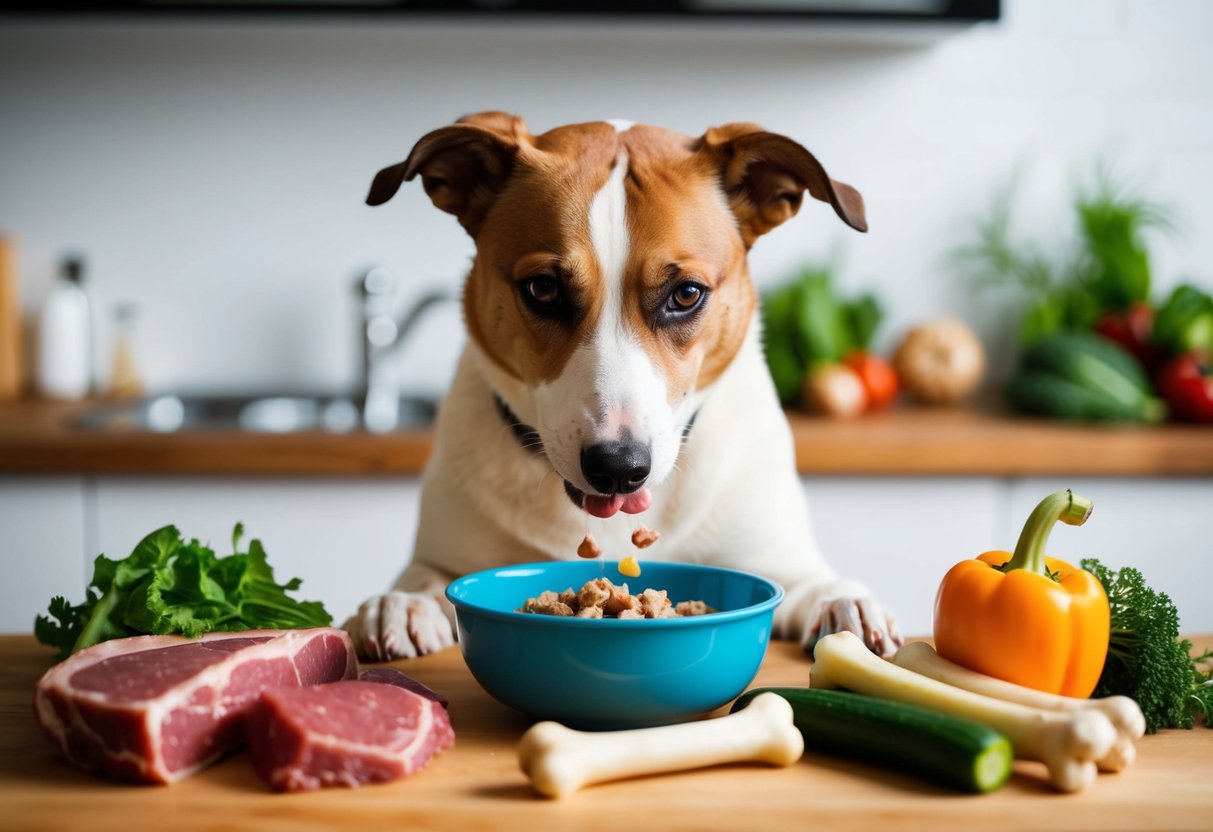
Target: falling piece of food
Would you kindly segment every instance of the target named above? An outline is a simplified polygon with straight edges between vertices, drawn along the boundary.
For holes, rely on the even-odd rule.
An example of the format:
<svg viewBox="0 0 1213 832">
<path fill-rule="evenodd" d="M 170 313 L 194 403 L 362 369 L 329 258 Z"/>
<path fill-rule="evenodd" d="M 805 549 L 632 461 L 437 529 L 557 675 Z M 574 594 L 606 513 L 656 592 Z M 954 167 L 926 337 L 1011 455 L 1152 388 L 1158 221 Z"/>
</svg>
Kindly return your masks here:
<svg viewBox="0 0 1213 832">
<path fill-rule="evenodd" d="M 598 558 L 603 554 L 603 550 L 597 543 L 591 533 L 587 532 L 585 537 L 577 549 L 577 553 L 581 558 L 588 559 Z"/>
<path fill-rule="evenodd" d="M 635 578 L 640 576 L 641 570 L 638 561 L 633 557 L 628 557 L 619 562 L 618 571 L 625 576 Z"/>
<path fill-rule="evenodd" d="M 631 539 L 634 546 L 641 549 L 647 548 L 657 541 L 660 537 L 660 533 L 656 530 L 650 529 L 642 525 L 632 534 Z"/>
<path fill-rule="evenodd" d="M 760 762 L 784 767 L 800 760 L 804 747 L 802 735 L 794 725 L 792 705 L 772 692 L 756 697 L 745 710 L 719 718 L 659 727 L 607 732 L 580 732 L 551 721 L 536 724 L 522 736 L 518 750 L 520 767 L 537 791 L 549 797 L 562 797 L 594 783 L 736 762 Z"/>
</svg>

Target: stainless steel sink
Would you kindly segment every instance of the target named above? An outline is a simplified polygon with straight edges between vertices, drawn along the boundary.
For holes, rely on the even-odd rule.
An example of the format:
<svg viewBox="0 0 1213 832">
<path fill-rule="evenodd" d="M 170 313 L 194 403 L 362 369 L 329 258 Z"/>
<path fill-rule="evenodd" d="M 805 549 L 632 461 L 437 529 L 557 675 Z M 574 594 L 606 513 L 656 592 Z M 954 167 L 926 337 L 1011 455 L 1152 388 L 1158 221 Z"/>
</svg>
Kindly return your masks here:
<svg viewBox="0 0 1213 832">
<path fill-rule="evenodd" d="M 266 433 L 289 433 L 307 431 L 343 433 L 367 429 L 362 398 L 357 396 L 310 394 L 284 394 L 279 395 L 162 395 L 124 402 L 100 405 L 84 413 L 75 423 L 78 428 L 88 430 L 170 432 L 187 431 L 231 430 Z M 390 417 L 384 418 L 384 404 L 378 401 L 370 428 L 377 433 L 430 425 L 436 412 L 436 402 L 430 398 L 418 396 L 399 397 L 393 419 L 391 404 L 387 408 Z"/>
</svg>

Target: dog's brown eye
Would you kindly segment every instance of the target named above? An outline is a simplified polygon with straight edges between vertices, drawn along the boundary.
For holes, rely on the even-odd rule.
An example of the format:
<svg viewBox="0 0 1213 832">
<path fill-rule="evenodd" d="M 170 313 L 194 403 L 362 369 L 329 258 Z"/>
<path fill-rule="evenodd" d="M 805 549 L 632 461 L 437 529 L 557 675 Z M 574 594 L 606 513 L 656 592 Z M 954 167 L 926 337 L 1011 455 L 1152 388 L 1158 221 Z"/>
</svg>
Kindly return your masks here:
<svg viewBox="0 0 1213 832">
<path fill-rule="evenodd" d="M 671 294 L 667 303 L 667 310 L 671 312 L 688 312 L 694 309 L 701 303 L 705 293 L 704 288 L 696 283 L 685 282 L 678 285 Z"/>
<path fill-rule="evenodd" d="M 532 301 L 543 306 L 555 306 L 561 299 L 560 284 L 555 278 L 548 276 L 539 276 L 531 278 L 524 282 L 523 289 Z"/>
</svg>

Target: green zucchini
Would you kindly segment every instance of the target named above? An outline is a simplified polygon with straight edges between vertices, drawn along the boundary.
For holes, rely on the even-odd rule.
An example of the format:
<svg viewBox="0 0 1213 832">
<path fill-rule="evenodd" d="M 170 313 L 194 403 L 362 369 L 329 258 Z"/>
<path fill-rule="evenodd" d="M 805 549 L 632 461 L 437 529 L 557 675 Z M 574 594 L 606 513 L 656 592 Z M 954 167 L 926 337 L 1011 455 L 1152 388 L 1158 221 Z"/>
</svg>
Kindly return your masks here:
<svg viewBox="0 0 1213 832">
<path fill-rule="evenodd" d="M 1024 354 L 1022 365 L 1025 370 L 1039 370 L 1053 373 L 1076 382 L 1104 388 L 1112 395 L 1127 399 L 1136 396 L 1152 394 L 1153 390 L 1145 370 L 1136 358 L 1121 346 L 1098 334 L 1086 332 L 1063 332 L 1041 338 L 1029 346 Z"/>
<path fill-rule="evenodd" d="M 801 731 L 807 748 L 897 767 L 962 791 L 985 793 L 1001 788 L 1010 775 L 1014 752 L 1007 738 L 983 724 L 922 708 L 843 691 L 790 687 L 750 689 L 733 704 L 732 712 L 742 708 L 763 691 L 777 693 L 792 705 L 795 726 Z"/>
<path fill-rule="evenodd" d="M 1027 371 L 1016 374 L 1004 388 L 1007 399 L 1014 409 L 1022 413 L 1078 421 L 1141 422 L 1160 422 L 1166 415 L 1165 405 L 1156 397 L 1144 396 L 1127 402 L 1109 395 L 1101 389 L 1094 389 L 1050 373 L 1038 371 Z"/>
<path fill-rule="evenodd" d="M 1008 383 L 1006 393 L 1008 401 L 1019 412 L 1065 419 L 1130 422 L 1157 422 L 1166 417 L 1166 406 L 1155 395 L 1147 374 L 1136 358 L 1117 344 L 1097 334 L 1085 332 L 1063 332 L 1040 338 L 1030 345 L 1023 355 L 1019 372 Z"/>
</svg>

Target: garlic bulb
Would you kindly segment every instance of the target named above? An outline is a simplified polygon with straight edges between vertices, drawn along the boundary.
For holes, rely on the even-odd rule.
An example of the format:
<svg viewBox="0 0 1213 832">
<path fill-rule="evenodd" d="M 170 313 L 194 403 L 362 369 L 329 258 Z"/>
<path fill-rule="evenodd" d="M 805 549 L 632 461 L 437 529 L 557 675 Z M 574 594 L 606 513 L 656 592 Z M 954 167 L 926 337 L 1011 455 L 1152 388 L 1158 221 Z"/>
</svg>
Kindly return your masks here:
<svg viewBox="0 0 1213 832">
<path fill-rule="evenodd" d="M 979 384 L 985 369 L 986 361 L 984 347 L 968 325 L 957 319 L 943 318 L 912 329 L 905 337 L 895 353 L 893 363 L 904 389 L 921 402 L 929 404 L 946 404 L 958 401 L 973 392 Z"/>
</svg>

